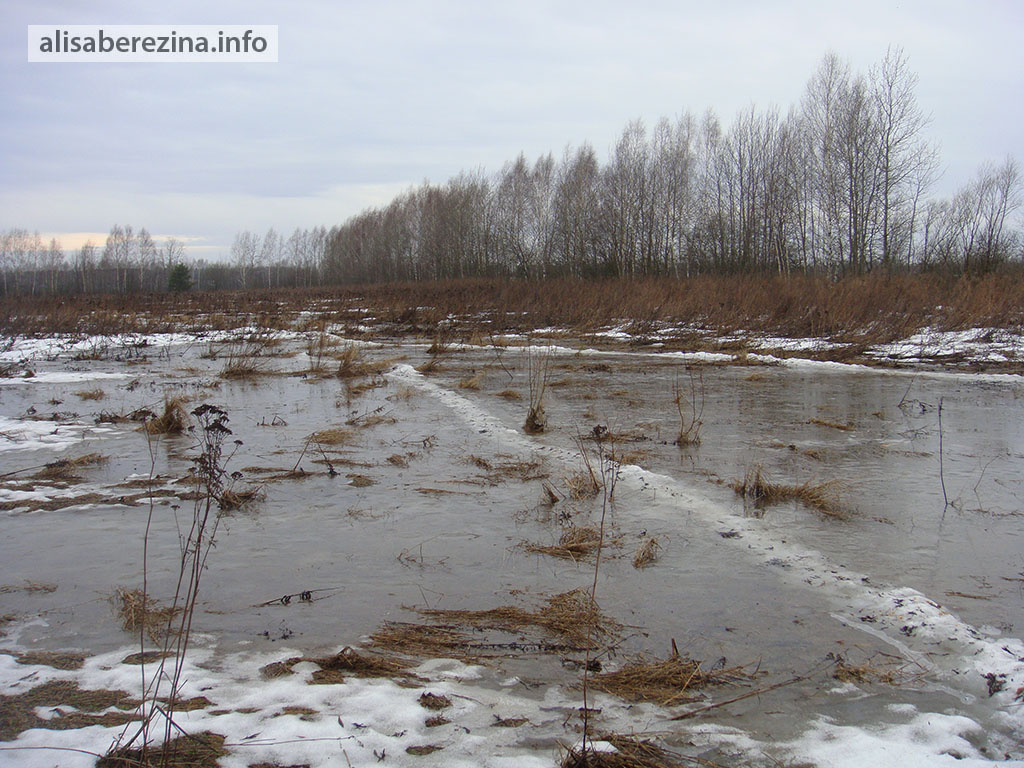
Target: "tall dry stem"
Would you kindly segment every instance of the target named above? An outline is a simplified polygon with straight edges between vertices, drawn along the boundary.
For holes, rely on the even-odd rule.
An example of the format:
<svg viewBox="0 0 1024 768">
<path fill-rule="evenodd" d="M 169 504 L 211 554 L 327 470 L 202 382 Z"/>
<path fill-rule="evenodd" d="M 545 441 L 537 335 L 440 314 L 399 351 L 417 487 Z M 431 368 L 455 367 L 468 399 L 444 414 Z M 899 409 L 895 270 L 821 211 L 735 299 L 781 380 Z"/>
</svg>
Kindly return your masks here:
<svg viewBox="0 0 1024 768">
<path fill-rule="evenodd" d="M 526 353 L 528 376 L 529 398 L 529 408 L 526 420 L 524 424 L 524 431 L 530 434 L 538 434 L 547 430 L 547 418 L 544 408 L 544 398 L 550 375 L 552 349 L 548 346 L 538 350 L 534 347 L 529 347 Z"/>
<path fill-rule="evenodd" d="M 680 447 L 699 444 L 701 440 L 702 418 L 705 405 L 705 391 L 702 368 L 698 368 L 696 378 L 693 366 L 687 366 L 689 378 L 688 393 L 677 375 L 673 388 L 673 397 L 680 420 L 680 428 L 675 444 Z"/>
</svg>

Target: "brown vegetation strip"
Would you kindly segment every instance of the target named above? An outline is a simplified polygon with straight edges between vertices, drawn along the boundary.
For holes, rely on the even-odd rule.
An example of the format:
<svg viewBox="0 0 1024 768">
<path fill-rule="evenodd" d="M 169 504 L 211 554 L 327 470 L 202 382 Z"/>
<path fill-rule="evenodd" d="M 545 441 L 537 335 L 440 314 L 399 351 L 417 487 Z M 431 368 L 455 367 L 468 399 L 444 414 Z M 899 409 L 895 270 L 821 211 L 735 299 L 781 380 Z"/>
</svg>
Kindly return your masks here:
<svg viewBox="0 0 1024 768">
<path fill-rule="evenodd" d="M 142 501 L 158 497 L 168 497 L 187 498 L 186 494 L 168 490 L 155 490 L 150 492 L 117 496 L 110 496 L 93 492 L 71 496 L 43 499 L 29 499 L 17 501 L 8 501 L 0 502 L 0 511 L 55 511 L 71 507 L 96 504 L 119 505 L 125 505 L 130 506 Z"/>
<path fill-rule="evenodd" d="M 455 334 L 474 328 L 483 333 L 529 330 L 550 324 L 588 330 L 617 323 L 624 317 L 705 327 L 724 333 L 737 329 L 795 337 L 823 336 L 858 344 L 892 341 L 929 326 L 939 331 L 976 327 L 1019 328 L 1024 318 L 1024 272 L 1006 270 L 987 275 L 959 277 L 941 273 L 852 275 L 836 281 L 823 276 L 705 275 L 687 279 L 659 278 L 586 281 L 567 279 L 538 282 L 515 280 L 475 280 L 383 284 L 319 289 L 175 294 L 66 296 L 59 303 L 45 297 L 7 297 L 0 308 L 0 332 L 13 335 L 153 333 L 238 327 L 242 318 L 255 318 L 267 328 L 291 328 L 304 310 L 315 304 L 321 318 L 352 317 L 348 310 L 356 305 L 394 329 L 434 333 L 439 322 L 448 319 Z"/>
<path fill-rule="evenodd" d="M 16 695 L 0 695 L 0 741 L 12 741 L 19 733 L 32 728 L 40 728 L 52 730 L 73 730 L 94 725 L 113 727 L 138 719 L 135 715 L 125 711 L 107 712 L 107 709 L 132 710 L 140 703 L 124 691 L 94 690 L 81 689 L 76 682 L 68 681 L 51 681 Z M 69 707 L 79 711 L 54 713 L 52 718 L 44 720 L 36 715 L 36 708 L 52 708 Z"/>
<path fill-rule="evenodd" d="M 80 457 L 69 459 L 61 459 L 46 464 L 44 468 L 31 476 L 32 480 L 49 481 L 77 481 L 81 479 L 76 470 L 86 467 L 99 465 L 107 461 L 107 457 L 98 453 L 90 453 Z"/>
<path fill-rule="evenodd" d="M 19 664 L 48 666 L 52 668 L 69 671 L 81 669 L 84 665 L 85 655 L 78 653 L 38 651 L 29 651 L 17 655 L 15 659 Z"/>
<path fill-rule="evenodd" d="M 312 662 L 320 668 L 314 671 L 311 680 L 311 684 L 341 684 L 347 676 L 365 678 L 383 677 L 388 678 L 405 678 L 416 677 L 408 672 L 408 664 L 400 660 L 367 653 L 361 653 L 350 647 L 345 647 L 339 653 L 325 657 L 294 657 L 266 665 L 260 669 L 261 676 L 270 679 L 293 674 L 293 666 L 303 662 Z"/>
<path fill-rule="evenodd" d="M 514 606 L 507 606 L 484 610 L 418 609 L 419 614 L 450 624 L 481 629 L 516 631 L 529 627 L 539 628 L 550 635 L 579 648 L 586 648 L 594 638 L 607 637 L 619 631 L 622 627 L 617 622 L 603 615 L 591 601 L 588 593 L 581 588 L 550 597 L 542 608 L 532 611 Z"/>
</svg>

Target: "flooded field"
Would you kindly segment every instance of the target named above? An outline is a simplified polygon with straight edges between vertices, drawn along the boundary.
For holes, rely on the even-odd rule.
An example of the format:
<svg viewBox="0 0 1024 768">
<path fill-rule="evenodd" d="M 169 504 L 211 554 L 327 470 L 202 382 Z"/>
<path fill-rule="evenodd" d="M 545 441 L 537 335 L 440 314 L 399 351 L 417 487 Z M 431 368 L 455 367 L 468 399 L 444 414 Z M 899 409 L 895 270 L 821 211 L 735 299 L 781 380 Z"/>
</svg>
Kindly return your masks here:
<svg viewBox="0 0 1024 768">
<path fill-rule="evenodd" d="M 141 633 L 123 630 L 115 595 L 142 588 L 161 604 L 173 600 L 186 531 L 200 496 L 193 475 L 201 432 L 195 409 L 210 403 L 227 413 L 225 498 L 197 600 L 183 694 L 206 697 L 208 704 L 174 716 L 184 730 L 225 735 L 220 765 L 557 765 L 582 738 L 583 668 L 587 667 L 589 733 L 626 754 L 630 734 L 667 750 L 643 765 L 1024 765 L 1024 501 L 1024 386 L 1016 375 L 878 369 L 812 361 L 681 354 L 493 339 L 497 344 L 433 346 L 400 339 L 350 340 L 334 335 L 227 333 L 36 353 L 16 376 L 0 379 L 0 481 L 2 594 L 0 765 L 93 765 L 89 754 L 24 748 L 49 746 L 103 753 L 132 725 L 72 721 L 82 709 L 52 701 L 26 708 L 18 697 L 53 679 L 137 694 L 143 669 L 120 661 L 139 650 Z M 329 676 L 331 659 L 344 648 L 396 664 L 385 672 Z M 147 433 L 143 411 L 159 416 L 176 401 L 192 427 L 179 434 Z M 529 408 L 542 400 L 545 431 L 523 430 Z M 447 701 L 434 712 L 425 692 Z"/>
</svg>

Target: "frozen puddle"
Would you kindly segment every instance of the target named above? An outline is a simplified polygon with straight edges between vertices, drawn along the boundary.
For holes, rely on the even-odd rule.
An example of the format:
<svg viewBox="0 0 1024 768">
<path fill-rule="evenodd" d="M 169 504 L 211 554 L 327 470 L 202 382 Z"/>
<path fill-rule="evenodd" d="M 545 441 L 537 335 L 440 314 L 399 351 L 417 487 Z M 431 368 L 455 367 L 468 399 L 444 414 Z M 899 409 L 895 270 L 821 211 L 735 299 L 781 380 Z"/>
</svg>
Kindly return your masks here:
<svg viewBox="0 0 1024 768">
<path fill-rule="evenodd" d="M 4 524 L 0 685 L 4 708 L 38 727 L 3 733 L 0 764 L 86 766 L 136 727 L 119 721 L 116 706 L 85 711 L 73 703 L 21 697 L 54 681 L 134 695 L 157 666 L 121 663 L 139 647 L 118 626 L 107 598 L 141 581 L 141 544 L 150 506 L 139 490 L 154 475 L 148 584 L 158 597 L 172 588 L 180 530 L 189 513 L 187 474 L 193 441 L 188 435 L 147 440 L 134 423 L 91 424 L 98 412 L 157 410 L 167 395 L 218 404 L 230 413 L 239 486 L 259 486 L 266 498 L 223 517 L 195 618 L 201 635 L 188 657 L 181 696 L 209 701 L 174 717 L 185 731 L 224 736 L 222 766 L 297 765 L 552 766 L 580 739 L 580 653 L 532 628 L 470 633 L 484 652 L 481 662 L 419 656 L 402 675 L 316 682 L 319 658 L 364 645 L 387 622 L 432 622 L 412 609 L 538 609 L 551 596 L 591 586 L 594 559 L 555 558 L 530 549 L 600 519 L 602 496 L 572 498 L 570 480 L 612 450 L 620 460 L 597 589 L 601 610 L 624 628 L 600 659 L 607 672 L 638 658 L 664 659 L 673 645 L 709 669 L 740 664 L 753 675 L 744 683 L 695 691 L 693 700 L 664 708 L 590 690 L 594 733 L 649 737 L 686 764 L 855 766 L 1024 765 L 1024 627 L 1021 495 L 1022 409 L 1015 377 L 894 374 L 814 362 L 701 368 L 704 432 L 701 445 L 677 449 L 673 383 L 691 383 L 685 364 L 729 361 L 555 348 L 546 405 L 552 428 L 538 437 L 522 434 L 527 392 L 525 355 L 491 348 L 453 347 L 430 374 L 419 373 L 425 345 L 359 345 L 361 354 L 387 371 L 353 380 L 302 375 L 310 360 L 302 340 L 291 335 L 268 352 L 262 378 L 219 380 L 224 355 L 205 341 L 152 338 L 138 348 L 163 350 L 147 361 L 43 359 L 60 345 L 39 343 L 32 379 L 0 380 Z M 754 463 L 787 482 L 842 476 L 846 518 L 830 519 L 794 503 L 748 510 L 728 486 Z M 58 481 L 34 479 L 39 465 L 90 453 L 106 459 Z M 656 537 L 661 557 L 642 570 L 631 566 L 636 545 Z M 952 504 L 944 510 L 938 477 L 938 403 L 943 402 L 943 479 Z M 70 650 L 85 655 L 80 667 L 56 668 L 44 653 Z M 84 380 L 105 392 L 97 404 L 74 399 Z M 28 416 L 74 409 L 78 416 L 39 422 Z M 433 710 L 420 704 L 427 692 L 448 704 Z M 269 676 L 260 670 L 284 663 L 292 674 Z M 617 437 L 598 447 L 595 426 Z M 315 600 L 277 600 L 309 589 Z M 335 442 L 311 442 L 327 429 Z"/>
</svg>

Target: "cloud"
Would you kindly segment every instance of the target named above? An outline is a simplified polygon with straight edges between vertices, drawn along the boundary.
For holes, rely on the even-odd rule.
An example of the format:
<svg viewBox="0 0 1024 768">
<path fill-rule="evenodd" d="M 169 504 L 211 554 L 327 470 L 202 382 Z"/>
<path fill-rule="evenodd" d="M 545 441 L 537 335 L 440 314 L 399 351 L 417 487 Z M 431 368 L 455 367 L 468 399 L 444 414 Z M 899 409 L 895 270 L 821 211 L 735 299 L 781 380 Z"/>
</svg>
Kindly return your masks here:
<svg viewBox="0 0 1024 768">
<path fill-rule="evenodd" d="M 0 225 L 63 232 L 92 232 L 119 222 L 203 238 L 221 245 L 237 230 L 335 224 L 415 181 L 442 182 L 462 169 L 485 167 L 492 172 L 523 150 L 530 157 L 589 141 L 604 156 L 628 121 L 714 109 L 727 125 L 741 108 L 795 105 L 822 55 L 831 48 L 863 72 L 893 44 L 903 46 L 920 79 L 918 94 L 923 109 L 934 116 L 929 134 L 942 143 L 947 172 L 943 193 L 966 181 L 980 163 L 1012 153 L 1024 158 L 1019 74 L 1024 63 L 1017 41 L 1024 36 L 1024 10 L 1008 0 L 969 7 L 959 3 L 873 0 L 854 6 L 792 0 L 782 3 L 639 2 L 628 8 L 613 2 L 478 4 L 459 0 L 367 2 L 217 3 L 185 0 L 171 8 L 102 0 L 86 8 L 70 1 L 13 5 L 0 58 L 7 107 L 0 128 Z M 25 63 L 24 24 L 100 22 L 109 23 L 268 23 L 280 26 L 281 55 L 279 64 L 58 65 Z"/>
</svg>

